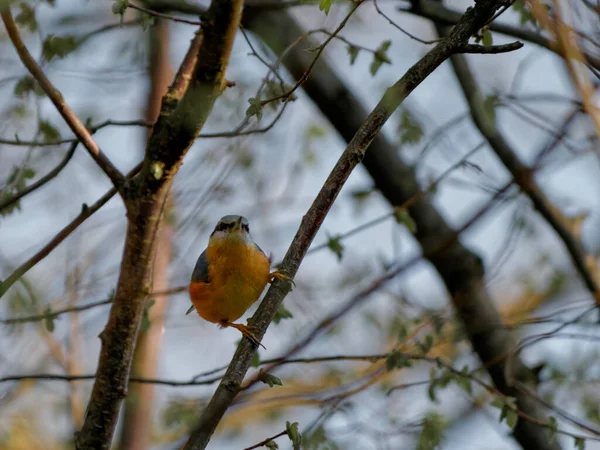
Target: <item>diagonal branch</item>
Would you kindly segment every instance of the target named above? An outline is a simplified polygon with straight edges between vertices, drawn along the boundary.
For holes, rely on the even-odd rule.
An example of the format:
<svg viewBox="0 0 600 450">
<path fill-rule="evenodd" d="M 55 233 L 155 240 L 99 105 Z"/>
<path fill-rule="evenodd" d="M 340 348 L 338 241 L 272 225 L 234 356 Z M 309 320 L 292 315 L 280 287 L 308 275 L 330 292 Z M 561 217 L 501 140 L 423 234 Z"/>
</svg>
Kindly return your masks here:
<svg viewBox="0 0 600 450">
<path fill-rule="evenodd" d="M 430 263 L 435 267 L 447 288 L 458 315 L 463 322 L 475 351 L 490 374 L 495 384 L 504 395 L 515 396 L 519 407 L 530 416 L 544 421 L 544 410 L 527 397 L 516 392 L 506 383 L 504 358 L 513 349 L 515 342 L 503 325 L 501 318 L 494 306 L 494 301 L 485 287 L 485 272 L 481 261 L 478 256 L 462 245 L 458 240 L 447 250 L 429 258 Z M 417 199 L 407 207 L 417 226 L 416 236 L 425 254 L 455 232 L 427 196 L 423 196 L 414 169 L 399 158 L 399 149 L 380 134 L 373 141 L 362 163 L 372 178 L 376 187 L 392 206 L 396 207 L 404 204 L 411 199 Z M 312 75 L 302 87 L 345 140 L 350 141 L 362 123 L 367 114 L 361 102 L 339 78 L 333 69 L 325 60 L 321 60 L 314 68 Z M 266 14 L 247 8 L 245 12 L 245 26 L 259 35 L 277 54 L 304 32 L 289 14 Z M 545 430 L 525 421 L 520 421 L 512 434 L 523 448 L 536 448 L 542 450 L 553 450 L 558 448 L 556 443 L 549 443 Z M 310 56 L 300 50 L 292 52 L 286 63 L 289 71 L 298 79 L 310 62 Z M 517 358 L 509 374 L 519 380 L 529 383 L 533 378 Z M 483 330 L 481 324 L 490 325 Z"/>
<path fill-rule="evenodd" d="M 16 193 L 3 202 L 0 202 L 0 211 L 20 201 L 22 198 L 38 189 L 56 177 L 67 165 L 72 158 L 79 143 L 77 140 L 76 142 L 72 143 L 68 151 L 58 165 L 41 178 L 24 189 Z"/>
<path fill-rule="evenodd" d="M 112 182 L 115 187 L 120 190 L 125 180 L 125 178 L 102 151 L 92 137 L 89 131 L 70 108 L 67 104 L 62 95 L 52 84 L 30 53 L 22 40 L 19 32 L 9 8 L 9 7 L 0 10 L 0 15 L 5 25 L 8 35 L 12 42 L 22 62 L 53 103 L 69 127 L 86 148 L 91 156 Z"/>
<path fill-rule="evenodd" d="M 559 208 L 554 205 L 543 192 L 535 180 L 533 170 L 525 165 L 501 134 L 497 126 L 485 112 L 483 95 L 465 57 L 461 55 L 454 55 L 450 60 L 469 106 L 473 120 L 478 129 L 507 169 L 511 172 L 521 190 L 526 193 L 539 213 L 554 229 L 563 242 L 573 262 L 585 284 L 592 294 L 597 305 L 600 305 L 600 272 L 593 256 L 587 253 L 580 239 L 576 224 L 563 215 Z"/>
<path fill-rule="evenodd" d="M 350 141 L 309 209 L 303 218 L 299 228 L 283 260 L 281 268 L 294 277 L 315 235 L 336 198 L 353 169 L 363 160 L 368 147 L 392 114 L 410 93 L 454 52 L 468 43 L 470 36 L 483 26 L 500 6 L 500 2 L 493 0 L 479 0 L 474 8 L 468 10 L 449 36 L 443 39 L 391 87 L 387 89 L 383 97 Z M 239 391 L 244 376 L 248 369 L 255 350 L 249 340 L 243 340 L 236 352 L 226 373 L 185 446 L 185 450 L 197 450 L 205 448 L 218 424 Z M 257 327 L 256 335 L 259 340 L 263 337 L 277 310 L 290 288 L 285 281 L 275 281 L 253 317 L 253 325 Z"/>
<path fill-rule="evenodd" d="M 91 206 L 83 204 L 81 213 L 58 233 L 52 238 L 50 242 L 29 259 L 16 269 L 4 280 L 0 281 L 0 299 L 8 290 L 8 289 L 33 267 L 47 256 L 61 243 L 70 235 L 86 220 L 103 206 L 117 193 L 117 189 L 113 187 Z M 141 165 L 138 165 L 128 173 L 127 177 L 132 177 L 141 170 Z"/>
</svg>

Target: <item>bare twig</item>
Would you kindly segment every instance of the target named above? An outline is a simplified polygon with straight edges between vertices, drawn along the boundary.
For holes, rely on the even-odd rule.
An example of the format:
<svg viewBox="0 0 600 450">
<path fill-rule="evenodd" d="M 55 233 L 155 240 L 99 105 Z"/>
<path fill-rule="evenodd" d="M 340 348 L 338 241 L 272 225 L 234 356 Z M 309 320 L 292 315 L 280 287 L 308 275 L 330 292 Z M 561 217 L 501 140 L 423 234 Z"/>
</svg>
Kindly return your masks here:
<svg viewBox="0 0 600 450">
<path fill-rule="evenodd" d="M 351 7 L 349 11 L 336 29 L 329 36 L 316 50 L 312 63 L 306 70 L 303 76 L 299 78 L 292 88 L 282 94 L 272 98 L 266 99 L 261 101 L 261 105 L 265 105 L 274 101 L 289 98 L 303 83 L 309 76 L 312 69 L 320 57 L 325 48 L 340 32 L 357 9 L 365 0 L 357 0 Z"/>
<path fill-rule="evenodd" d="M 418 15 L 425 18 L 431 19 L 439 25 L 453 25 L 457 23 L 462 14 L 445 6 L 440 2 L 429 0 L 420 0 L 411 2 L 411 8 L 407 10 L 402 8 L 398 10 Z M 495 22 L 488 24 L 488 30 L 493 31 L 536 44 L 560 55 L 561 53 L 560 43 L 551 39 L 546 38 L 538 32 L 521 27 Z M 600 70 L 600 58 L 596 57 L 589 52 L 583 51 L 585 58 L 587 64 L 595 69 Z"/>
<path fill-rule="evenodd" d="M 511 52 L 522 48 L 523 44 L 517 41 L 517 42 L 507 44 L 499 45 L 493 45 L 487 46 L 472 44 L 466 44 L 463 48 L 458 50 L 457 53 L 484 54 L 495 54 Z"/>
<path fill-rule="evenodd" d="M 2 297 L 13 284 L 35 265 L 43 259 L 62 242 L 86 220 L 108 202 L 117 192 L 116 188 L 112 188 L 103 195 L 100 199 L 90 206 L 83 204 L 81 213 L 58 233 L 50 242 L 34 255 L 20 266 L 4 280 L 0 284 L 0 297 Z M 133 169 L 128 175 L 128 178 L 138 173 L 141 168 L 141 164 Z"/>
<path fill-rule="evenodd" d="M 159 18 L 168 20 L 179 23 L 183 23 L 197 26 L 201 26 L 201 22 L 176 17 L 172 16 L 145 8 L 135 4 L 130 1 L 127 1 L 127 7 L 131 8 L 152 16 Z"/>
<path fill-rule="evenodd" d="M 126 394 L 132 358 L 136 340 L 152 280 L 152 265 L 157 246 L 156 236 L 173 178 L 181 165 L 183 158 L 206 122 L 216 100 L 226 86 L 225 73 L 243 8 L 243 0 L 213 0 L 207 12 L 202 31 L 203 35 L 195 65 L 191 63 L 188 68 L 191 82 L 176 105 L 163 101 L 160 114 L 147 145 L 142 170 L 127 191 L 126 205 L 128 222 L 120 275 L 107 324 L 100 336 L 102 342 L 96 378 L 92 391 L 84 424 L 75 441 L 77 450 L 109 450 L 117 422 L 120 405 Z M 189 74 L 180 72 L 178 76 L 185 76 Z"/>
<path fill-rule="evenodd" d="M 262 441 L 256 444 L 246 448 L 243 450 L 251 450 L 264 446 L 269 442 L 272 441 L 277 438 L 282 436 L 287 435 L 287 431 L 283 431 L 275 435 L 265 439 Z"/>
<path fill-rule="evenodd" d="M 81 142 L 77 137 L 74 138 L 70 138 L 46 142 L 32 141 L 16 139 L 12 140 L 0 138 L 0 144 L 4 144 L 12 146 L 34 146 L 38 147 L 55 146 L 67 143 Z M 88 126 L 90 134 L 94 134 L 101 129 L 110 126 L 136 126 L 152 128 L 153 124 L 143 120 L 128 120 L 130 121 L 112 120 L 109 119 L 96 125 Z"/>
<path fill-rule="evenodd" d="M 30 54 L 22 40 L 19 32 L 9 8 L 1 9 L 0 15 L 5 25 L 8 35 L 12 42 L 22 62 L 53 103 L 69 127 L 83 144 L 97 164 L 105 173 L 109 178 L 117 189 L 120 190 L 125 178 L 100 149 L 87 129 L 70 108 L 59 91 L 53 85 L 43 72 L 41 68 Z"/>
<path fill-rule="evenodd" d="M 14 204 L 22 199 L 22 198 L 38 189 L 57 176 L 67 165 L 73 156 L 79 142 L 74 142 L 66 154 L 58 165 L 44 176 L 24 189 L 16 193 L 3 202 L 0 202 L 0 211 Z"/>
</svg>

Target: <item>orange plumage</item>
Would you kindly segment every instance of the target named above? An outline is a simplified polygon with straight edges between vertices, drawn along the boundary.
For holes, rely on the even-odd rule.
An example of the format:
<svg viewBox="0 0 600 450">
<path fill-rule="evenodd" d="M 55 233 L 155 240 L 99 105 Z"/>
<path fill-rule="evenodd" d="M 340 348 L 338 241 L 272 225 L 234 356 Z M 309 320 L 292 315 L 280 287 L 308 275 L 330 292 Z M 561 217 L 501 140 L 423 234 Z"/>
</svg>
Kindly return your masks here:
<svg viewBox="0 0 600 450">
<path fill-rule="evenodd" d="M 211 235 L 207 249 L 200 256 L 196 264 L 189 287 L 189 293 L 193 306 L 188 312 L 195 308 L 200 317 L 210 322 L 217 323 L 224 327 L 234 327 L 258 345 L 259 341 L 253 336 L 252 327 L 235 323 L 260 296 L 266 285 L 275 278 L 291 279 L 278 271 L 270 273 L 270 261 L 250 237 L 248 221 L 244 217 L 230 215 L 222 218 Z"/>
<path fill-rule="evenodd" d="M 214 323 L 233 322 L 240 318 L 251 305 L 256 302 L 270 279 L 270 265 L 266 256 L 257 247 L 247 245 L 242 241 L 230 239 L 224 242 L 209 243 L 206 254 L 209 263 L 208 270 L 210 283 L 191 281 L 189 289 L 191 300 L 199 315 L 206 320 Z"/>
</svg>

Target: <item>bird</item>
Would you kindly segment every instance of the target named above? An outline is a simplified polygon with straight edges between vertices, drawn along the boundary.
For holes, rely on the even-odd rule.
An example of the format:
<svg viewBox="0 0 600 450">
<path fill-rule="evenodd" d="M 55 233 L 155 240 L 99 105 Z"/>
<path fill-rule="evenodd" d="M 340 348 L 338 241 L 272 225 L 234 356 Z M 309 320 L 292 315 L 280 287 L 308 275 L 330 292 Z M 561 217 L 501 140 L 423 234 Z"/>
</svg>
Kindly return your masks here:
<svg viewBox="0 0 600 450">
<path fill-rule="evenodd" d="M 187 315 L 195 309 L 200 317 L 209 322 L 216 323 L 224 328 L 234 327 L 256 345 L 262 345 L 254 335 L 255 327 L 235 323 L 260 296 L 267 284 L 277 279 L 289 280 L 295 286 L 293 279 L 280 270 L 270 271 L 270 260 L 251 237 L 248 219 L 239 215 L 226 215 L 219 220 L 210 236 L 207 248 L 201 253 L 193 270 L 189 286 L 189 293 L 192 305 L 185 314 Z"/>
</svg>

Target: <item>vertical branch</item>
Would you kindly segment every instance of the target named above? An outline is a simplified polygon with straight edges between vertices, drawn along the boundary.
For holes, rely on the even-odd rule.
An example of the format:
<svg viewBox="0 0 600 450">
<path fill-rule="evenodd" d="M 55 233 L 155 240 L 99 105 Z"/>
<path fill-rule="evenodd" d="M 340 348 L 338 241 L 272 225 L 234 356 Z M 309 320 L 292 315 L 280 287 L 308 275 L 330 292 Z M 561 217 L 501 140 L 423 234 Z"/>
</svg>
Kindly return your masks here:
<svg viewBox="0 0 600 450">
<path fill-rule="evenodd" d="M 145 450 L 148 446 L 151 437 L 155 386 L 149 383 L 137 383 L 129 385 L 129 392 L 124 407 L 122 431 L 119 446 L 120 450 Z M 160 112 L 161 98 L 165 93 L 173 76 L 173 71 L 169 61 L 169 30 L 167 21 L 158 20 L 152 28 L 150 34 L 150 71 L 151 83 L 146 113 L 146 119 L 151 123 L 155 122 Z M 157 363 L 163 332 L 165 314 L 168 304 L 168 296 L 158 296 L 148 300 L 155 301 L 148 311 L 149 327 L 138 334 L 131 372 L 133 377 L 152 379 L 156 377 Z M 169 286 L 168 271 L 172 252 L 171 243 L 173 231 L 163 215 L 157 235 L 157 249 L 153 271 L 152 292 L 166 292 Z M 198 49 L 191 45 L 190 50 L 196 55 Z M 182 72 L 187 74 L 189 82 L 190 70 Z"/>
<path fill-rule="evenodd" d="M 106 450 L 110 448 L 122 401 L 126 394 L 134 348 L 147 297 L 152 287 L 152 267 L 156 253 L 158 229 L 173 178 L 182 162 L 184 156 L 201 130 L 225 84 L 224 76 L 237 30 L 240 23 L 243 0 L 213 0 L 202 26 L 203 39 L 199 48 L 195 66 L 190 64 L 189 70 L 193 72 L 188 88 L 175 106 L 163 99 L 161 114 L 148 141 L 142 169 L 125 193 L 128 222 L 124 250 L 117 287 L 113 301 L 108 322 L 100 336 L 102 344 L 96 377 L 83 426 L 76 438 L 76 449 L 81 450 L 95 449 Z"/>
</svg>

